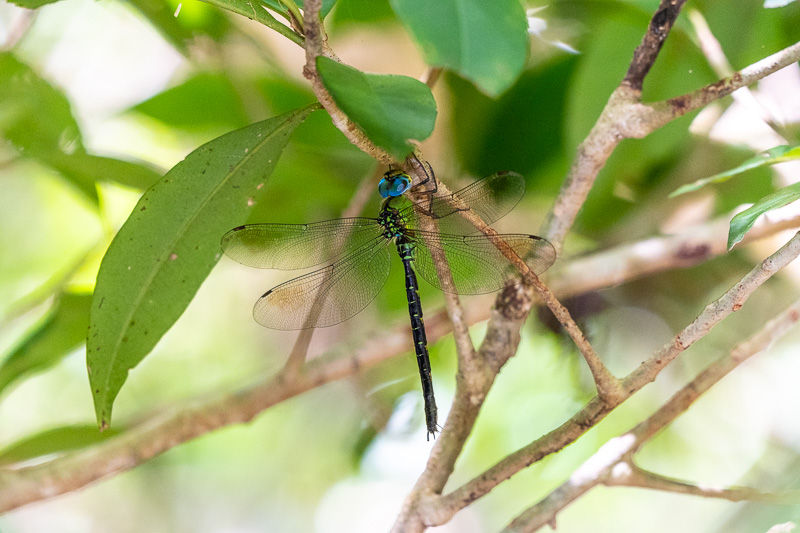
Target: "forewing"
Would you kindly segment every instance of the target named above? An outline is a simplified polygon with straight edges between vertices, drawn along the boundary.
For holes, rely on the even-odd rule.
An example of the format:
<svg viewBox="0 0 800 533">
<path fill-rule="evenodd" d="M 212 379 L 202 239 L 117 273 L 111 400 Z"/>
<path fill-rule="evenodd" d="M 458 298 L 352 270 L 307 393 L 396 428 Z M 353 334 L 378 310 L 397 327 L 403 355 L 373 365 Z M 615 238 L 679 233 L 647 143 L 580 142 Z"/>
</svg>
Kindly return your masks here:
<svg viewBox="0 0 800 533">
<path fill-rule="evenodd" d="M 381 234 L 382 230 L 375 219 L 358 217 L 331 220 L 307 224 L 276 224 L 268 223 L 243 225 L 228 231 L 221 240 L 221 246 L 224 253 L 233 260 L 245 265 L 258 268 L 272 268 L 286 270 L 310 267 L 320 264 L 338 256 L 346 251 L 355 249 Z"/>
<path fill-rule="evenodd" d="M 459 235 L 413 232 L 414 240 L 417 244 L 415 251 L 415 266 L 417 271 L 427 282 L 441 290 L 446 291 L 437 273 L 431 250 L 442 252 L 447 262 L 455 285 L 452 291 L 459 294 L 481 294 L 494 292 L 500 289 L 506 281 L 518 275 L 516 268 L 497 248 L 486 235 Z M 526 263 L 537 274 L 542 273 L 552 265 L 556 257 L 555 250 L 549 241 L 532 235 L 522 234 L 504 234 L 499 235 Z"/>
<path fill-rule="evenodd" d="M 475 226 L 458 213 L 463 210 L 459 205 L 467 207 L 481 218 L 486 224 L 490 224 L 504 216 L 514 208 L 525 193 L 525 181 L 521 175 L 511 172 L 501 172 L 479 180 L 448 196 L 437 196 L 430 199 L 426 199 L 401 211 L 411 227 L 420 228 L 419 217 L 428 216 L 436 219 L 439 230 L 444 233 L 466 235 L 478 232 Z"/>
<path fill-rule="evenodd" d="M 253 313 L 255 320 L 260 324 L 269 328 L 281 330 L 292 330 L 332 326 L 350 318 L 365 308 L 375 297 L 386 281 L 390 266 L 390 255 L 386 240 L 381 237 L 363 246 L 353 253 L 330 265 L 286 282 L 270 290 L 256 302 Z"/>
</svg>

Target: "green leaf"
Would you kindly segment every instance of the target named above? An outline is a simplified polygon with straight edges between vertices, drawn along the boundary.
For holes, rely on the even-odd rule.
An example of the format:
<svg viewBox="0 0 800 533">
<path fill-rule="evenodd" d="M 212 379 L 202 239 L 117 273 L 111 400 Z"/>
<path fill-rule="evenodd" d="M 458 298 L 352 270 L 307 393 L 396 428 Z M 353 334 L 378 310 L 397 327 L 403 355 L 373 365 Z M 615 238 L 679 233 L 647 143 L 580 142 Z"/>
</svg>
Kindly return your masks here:
<svg viewBox="0 0 800 533">
<path fill-rule="evenodd" d="M 711 183 L 722 183 L 728 180 L 732 177 L 754 168 L 800 159 L 800 146 L 794 146 L 782 145 L 770 149 L 751 158 L 735 168 L 725 171 L 680 187 L 668 196 L 675 197 L 682 194 L 695 191 Z"/>
<path fill-rule="evenodd" d="M 520 0 L 390 0 L 392 7 L 421 48 L 428 64 L 453 70 L 473 82 L 490 96 L 498 96 L 513 84 L 524 68 L 529 46 L 526 15 Z"/>
<path fill-rule="evenodd" d="M 219 240 L 226 231 L 244 222 L 265 179 L 269 177 L 292 132 L 319 104 L 315 104 L 224 135 L 198 148 L 172 169 L 154 186 L 144 194 L 111 244 L 101 264 L 93 298 L 87 347 L 87 365 L 98 422 L 102 428 L 109 425 L 113 402 L 132 368 L 142 360 L 181 315 L 220 256 Z"/>
<path fill-rule="evenodd" d="M 13 143 L 22 156 L 35 160 L 55 170 L 95 204 L 98 200 L 96 186 L 97 181 L 114 181 L 133 188 L 144 189 L 152 185 L 159 177 L 159 173 L 144 163 L 138 163 L 87 154 L 83 146 L 78 124 L 71 112 L 70 104 L 64 94 L 40 77 L 29 67 L 18 60 L 10 53 L 0 53 L 0 135 Z"/>
<path fill-rule="evenodd" d="M 223 128 L 230 129 L 242 127 L 248 123 L 247 116 L 235 87 L 228 77 L 223 74 L 209 73 L 201 73 L 174 87 L 160 93 L 132 108 L 135 111 L 156 119 L 170 126 L 190 130 L 197 130 L 207 128 Z"/>
<path fill-rule="evenodd" d="M 36 156 L 43 153 L 58 152 L 69 154 L 84 150 L 78 125 L 71 112 L 70 104 L 64 94 L 39 76 L 33 69 L 21 62 L 12 53 L 0 53 L 0 93 L 3 97 L 0 101 L 0 134 L 13 143 L 22 154 Z"/>
<path fill-rule="evenodd" d="M 800 182 L 783 188 L 770 195 L 764 197 L 749 208 L 733 217 L 730 223 L 728 241 L 728 248 L 729 250 L 736 244 L 741 241 L 744 236 L 752 227 L 758 217 L 767 212 L 784 206 L 797 200 L 800 196 Z"/>
<path fill-rule="evenodd" d="M 155 170 L 144 164 L 87 154 L 83 145 L 78 124 L 71 112 L 70 104 L 64 94 L 40 77 L 36 72 L 9 53 L 0 53 L 0 135 L 12 142 L 23 157 L 33 159 L 55 170 L 94 203 L 98 202 L 96 183 L 100 181 L 115 181 L 124 185 L 142 189 L 150 186 L 159 176 Z"/>
<path fill-rule="evenodd" d="M 175 14 L 175 9 L 163 0 L 127 0 L 131 5 L 150 21 L 151 25 L 169 42 L 179 51 L 184 55 L 188 55 L 187 43 L 192 37 L 192 31 L 181 24 Z"/>
<path fill-rule="evenodd" d="M 89 321 L 89 312 L 92 296 L 88 293 L 71 293 L 67 292 L 58 297 L 54 306 L 47 318 L 37 326 L 5 360 L 0 367 L 0 392 L 6 389 L 10 384 L 29 373 L 42 371 L 54 365 L 84 342 Z"/>
<path fill-rule="evenodd" d="M 298 7 L 302 9 L 304 6 L 303 0 L 297 0 L 296 3 L 291 0 L 261 0 L 262 3 L 275 11 L 287 15 L 289 11 L 287 8 L 288 1 L 292 1 Z M 320 13 L 323 19 L 326 17 L 336 3 L 336 0 L 323 0 Z"/>
<path fill-rule="evenodd" d="M 42 161 L 58 171 L 65 176 L 70 176 L 73 183 L 81 183 L 85 187 L 95 189 L 96 182 L 114 182 L 135 189 L 144 190 L 152 186 L 162 175 L 147 163 L 127 161 L 113 158 L 91 155 L 84 152 L 79 152 L 71 155 L 56 153 L 41 157 Z"/>
<path fill-rule="evenodd" d="M 235 13 L 256 21 L 280 33 L 297 44 L 303 47 L 304 38 L 296 33 L 292 29 L 278 21 L 272 14 L 268 12 L 265 5 L 261 3 L 254 3 L 250 0 L 200 0 L 206 3 Z"/>
<path fill-rule="evenodd" d="M 409 140 L 423 141 L 432 133 L 436 117 L 436 103 L 430 90 L 426 85 L 412 78 L 398 75 L 367 74 L 320 55 L 316 62 L 319 74 L 325 86 L 341 110 L 353 120 L 375 144 L 398 158 L 402 158 L 412 150 Z"/>
<path fill-rule="evenodd" d="M 28 9 L 36 9 L 48 4 L 54 3 L 60 0 L 10 0 L 10 3 L 14 4 L 20 7 Z"/>
<path fill-rule="evenodd" d="M 114 430 L 99 432 L 96 426 L 90 425 L 77 425 L 54 428 L 44 431 L 16 442 L 8 446 L 0 452 L 0 467 L 44 456 L 83 448 L 108 439 L 121 433 L 121 430 Z"/>
<path fill-rule="evenodd" d="M 524 71 L 513 87 L 496 99 L 491 99 L 476 89 L 474 85 L 456 76 L 446 76 L 449 88 L 454 145 L 463 161 L 464 170 L 474 175 L 489 175 L 499 169 L 512 169 L 530 178 L 532 172 L 544 168 L 563 155 L 564 134 L 560 127 L 542 126 L 562 123 L 567 104 L 566 97 L 571 79 L 579 60 L 578 56 L 562 55 L 534 69 Z"/>
</svg>

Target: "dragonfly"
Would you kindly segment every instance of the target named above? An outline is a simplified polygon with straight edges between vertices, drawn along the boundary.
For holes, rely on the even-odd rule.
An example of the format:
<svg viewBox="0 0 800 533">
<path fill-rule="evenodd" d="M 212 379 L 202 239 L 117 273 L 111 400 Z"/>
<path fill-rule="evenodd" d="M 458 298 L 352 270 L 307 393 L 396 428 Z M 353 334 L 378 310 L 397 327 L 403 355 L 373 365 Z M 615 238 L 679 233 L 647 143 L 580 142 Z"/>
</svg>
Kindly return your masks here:
<svg viewBox="0 0 800 533">
<path fill-rule="evenodd" d="M 381 290 L 389 275 L 392 242 L 402 262 L 413 341 L 421 383 L 428 440 L 439 428 L 417 273 L 432 286 L 443 291 L 466 295 L 496 292 L 516 276 L 516 269 L 489 238 L 461 213 L 468 209 L 489 225 L 511 211 L 525 194 L 525 180 L 521 175 L 511 172 L 500 172 L 477 181 L 449 195 L 433 195 L 438 189 L 434 178 L 434 188 L 418 202 L 398 208 L 393 205 L 413 186 L 411 176 L 399 169 L 390 169 L 379 183 L 379 193 L 384 200 L 377 218 L 361 217 L 343 218 L 303 224 L 255 223 L 232 228 L 221 240 L 221 248 L 228 257 L 246 266 L 268 269 L 291 270 L 327 265 L 271 288 L 256 301 L 253 311 L 254 319 L 265 327 L 278 330 L 296 330 L 333 326 L 351 318 L 364 309 Z M 530 234 L 500 234 L 500 238 L 538 275 L 548 269 L 556 259 L 555 249 L 546 239 Z M 447 276 L 437 269 L 437 261 L 446 263 Z"/>
</svg>

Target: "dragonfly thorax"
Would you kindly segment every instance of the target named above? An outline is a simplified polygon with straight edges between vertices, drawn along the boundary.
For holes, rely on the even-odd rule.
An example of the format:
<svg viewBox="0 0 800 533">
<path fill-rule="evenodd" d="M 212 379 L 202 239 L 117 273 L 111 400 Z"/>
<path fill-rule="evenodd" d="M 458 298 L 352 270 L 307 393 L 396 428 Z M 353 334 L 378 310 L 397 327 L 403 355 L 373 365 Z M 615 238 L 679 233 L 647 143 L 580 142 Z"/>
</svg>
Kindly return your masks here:
<svg viewBox="0 0 800 533">
<path fill-rule="evenodd" d="M 406 222 L 400 213 L 398 209 L 386 205 L 381 211 L 378 218 L 378 222 L 384 229 L 384 236 L 387 238 L 394 238 L 402 236 L 406 228 Z"/>
</svg>

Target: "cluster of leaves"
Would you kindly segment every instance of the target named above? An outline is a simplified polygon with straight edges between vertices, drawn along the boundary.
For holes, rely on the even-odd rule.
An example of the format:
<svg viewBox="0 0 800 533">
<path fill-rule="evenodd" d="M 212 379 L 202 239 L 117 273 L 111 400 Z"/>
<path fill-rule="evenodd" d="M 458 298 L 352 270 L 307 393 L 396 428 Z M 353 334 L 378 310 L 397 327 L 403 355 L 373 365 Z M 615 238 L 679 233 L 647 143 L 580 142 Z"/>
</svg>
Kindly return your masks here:
<svg viewBox="0 0 800 533">
<path fill-rule="evenodd" d="M 0 369 L 0 390 L 30 374 L 50 367 L 86 340 L 88 368 L 98 421 L 103 428 L 109 424 L 112 404 L 132 368 L 141 361 L 181 315 L 219 258 L 219 238 L 225 231 L 252 218 L 264 198 L 262 190 L 296 128 L 319 108 L 307 90 L 275 77 L 256 81 L 273 110 L 286 111 L 276 117 L 251 124 L 228 77 L 204 72 L 132 109 L 185 130 L 239 128 L 203 144 L 164 175 L 145 163 L 89 154 L 82 145 L 80 129 L 65 96 L 10 52 L 0 56 L 0 88 L 4 96 L 0 129 L 20 156 L 51 168 L 99 208 L 98 185 L 108 180 L 145 193 L 111 243 L 102 260 L 93 294 L 60 288 L 72 272 L 65 273 L 41 293 L 43 298 L 55 293 L 56 301 L 50 312 L 5 359 Z M 483 93 L 496 96 L 514 83 L 526 63 L 528 37 L 524 10 L 517 0 L 485 4 L 481 2 L 443 2 L 433 6 L 425 2 L 398 0 L 391 5 L 415 38 L 432 67 L 445 67 L 474 82 Z M 341 108 L 374 142 L 400 160 L 410 149 L 409 140 L 423 140 L 432 133 L 437 108 L 429 87 L 410 77 L 368 74 L 321 56 L 316 65 L 326 88 Z M 145 3 L 134 4 L 180 51 L 187 52 L 188 39 L 197 31 L 220 36 L 228 25 L 218 14 L 189 18 L 195 26 L 188 28 L 165 16 L 168 6 L 154 10 Z M 291 2 L 215 2 L 217 5 L 275 27 L 270 10 L 298 24 L 300 8 Z M 327 121 L 316 119 L 315 134 L 306 136 L 330 150 L 341 149 L 348 160 L 360 160 Z M 42 442 L 59 442 L 51 432 L 21 447 L 37 454 Z M 460 20 L 445 32 L 431 20 Z M 75 440 L 78 428 L 71 428 L 63 446 Z M 16 459 L 22 456 L 18 445 L 7 452 Z M 195 102 L 206 104 L 205 109 L 186 110 Z M 46 3 L 20 3 L 23 7 L 38 8 Z M 334 2 L 325 2 L 322 14 L 327 15 Z"/>
<path fill-rule="evenodd" d="M 247 112 L 235 85 L 225 73 L 200 73 L 132 109 L 185 132 L 235 130 L 203 144 L 164 175 L 144 162 L 89 154 L 83 146 L 80 130 L 65 96 L 11 52 L 0 55 L 1 132 L 13 145 L 18 156 L 53 170 L 94 205 L 98 205 L 97 186 L 108 181 L 146 192 L 112 242 L 102 262 L 93 295 L 61 289 L 69 271 L 42 291 L 43 298 L 55 294 L 56 302 L 49 313 L 4 360 L 0 370 L 0 390 L 34 372 L 48 368 L 81 344 L 88 326 L 87 357 L 98 423 L 108 425 L 114 400 L 132 368 L 142 360 L 181 315 L 219 258 L 219 238 L 227 229 L 263 216 L 264 184 L 272 175 L 280 156 L 284 172 L 336 182 L 344 174 L 358 176 L 370 165 L 318 111 L 312 93 L 279 72 L 250 82 L 275 117 L 260 122 Z M 554 192 L 569 163 L 569 154 L 588 131 L 622 73 L 651 13 L 634 2 L 554 4 L 552 18 L 584 20 L 593 29 L 574 45 L 585 52 L 581 57 L 544 51 L 540 57 L 528 58 L 529 38 L 525 12 L 519 0 L 396 0 L 366 3 L 324 1 L 322 13 L 329 28 L 346 28 L 348 24 L 382 22 L 394 18 L 404 25 L 430 67 L 446 69 L 451 125 L 452 143 L 464 171 L 478 176 L 509 168 L 526 174 L 543 195 Z M 321 56 L 316 64 L 325 86 L 340 108 L 379 146 L 399 159 L 408 151 L 410 140 L 422 141 L 432 133 L 438 106 L 427 86 L 407 76 L 369 74 Z M 603 232 L 635 213 L 636 204 L 664 195 L 657 186 L 673 178 L 677 163 L 673 154 L 709 149 L 692 146 L 682 125 L 669 127 L 636 144 L 623 145 L 609 163 L 579 221 L 579 232 L 599 241 Z M 188 54 L 190 38 L 199 33 L 220 40 L 236 29 L 221 9 L 184 5 L 177 19 L 167 3 L 134 1 L 133 5 L 180 51 Z M 645 96 L 655 100 L 715 79 L 686 32 L 676 31 L 648 81 Z M 303 43 L 299 27 L 302 4 L 286 0 L 212 0 L 207 3 L 265 24 L 298 45 Z M 733 54 L 746 58 L 749 48 L 737 40 L 748 17 L 734 11 L 709 5 Z M 720 201 L 720 211 L 744 199 L 736 189 Z M 309 199 L 310 210 L 332 200 L 331 194 Z M 625 183 L 635 200 L 618 195 L 614 183 Z M 716 146 L 717 157 L 725 162 L 739 155 Z M 696 72 L 692 80 L 674 76 L 673 72 Z M 763 180 L 756 193 L 765 195 L 770 185 Z M 49 2 L 29 3 L 19 0 L 19 5 L 34 8 Z M 791 21 L 775 22 L 774 27 L 791 26 Z M 324 145 L 325 157 L 316 156 Z"/>
<path fill-rule="evenodd" d="M 728 242 L 729 249 L 742 240 L 744 236 L 753 226 L 758 217 L 767 212 L 787 205 L 800 199 L 800 184 L 793 184 L 761 198 L 750 207 L 734 216 L 731 221 Z M 672 197 L 698 190 L 709 184 L 724 183 L 733 177 L 755 168 L 796 160 L 800 159 L 800 146 L 793 146 L 781 145 L 761 153 L 747 160 L 737 167 L 688 184 L 681 187 L 671 194 Z"/>
</svg>

